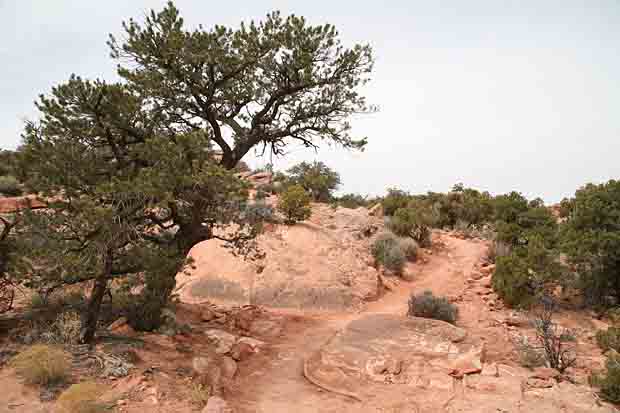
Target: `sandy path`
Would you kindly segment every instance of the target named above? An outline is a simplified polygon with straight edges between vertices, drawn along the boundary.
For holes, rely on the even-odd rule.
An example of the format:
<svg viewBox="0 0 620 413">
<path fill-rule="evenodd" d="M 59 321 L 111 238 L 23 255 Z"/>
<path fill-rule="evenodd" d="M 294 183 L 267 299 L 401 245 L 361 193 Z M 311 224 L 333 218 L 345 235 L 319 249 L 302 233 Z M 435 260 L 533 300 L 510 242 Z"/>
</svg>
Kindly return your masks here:
<svg viewBox="0 0 620 413">
<path fill-rule="evenodd" d="M 484 243 L 441 235 L 440 239 L 446 246 L 439 251 L 435 251 L 426 265 L 411 265 L 408 270 L 415 274 L 413 282 L 403 282 L 379 300 L 368 304 L 366 309 L 360 313 L 311 315 L 305 318 L 305 322 L 295 326 L 277 343 L 273 347 L 271 353 L 253 361 L 251 368 L 253 373 L 238 382 L 231 401 L 240 412 L 288 413 L 333 412 L 351 412 L 360 411 L 360 404 L 352 400 L 320 389 L 305 380 L 302 373 L 304 360 L 320 347 L 337 331 L 363 314 L 378 313 L 406 314 L 407 301 L 412 292 L 420 292 L 430 290 L 439 295 L 456 295 L 462 293 L 465 288 L 465 281 L 486 252 L 486 247 Z M 467 308 L 460 321 L 465 328 L 477 324 L 479 315 L 477 311 L 472 311 L 477 305 L 471 303 L 471 308 Z"/>
</svg>

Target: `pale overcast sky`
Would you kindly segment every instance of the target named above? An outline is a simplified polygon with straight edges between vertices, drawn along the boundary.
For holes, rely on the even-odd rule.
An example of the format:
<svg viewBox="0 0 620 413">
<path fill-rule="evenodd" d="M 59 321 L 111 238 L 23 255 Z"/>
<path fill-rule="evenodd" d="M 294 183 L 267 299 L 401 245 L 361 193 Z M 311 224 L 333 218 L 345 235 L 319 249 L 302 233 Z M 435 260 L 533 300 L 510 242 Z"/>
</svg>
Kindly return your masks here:
<svg viewBox="0 0 620 413">
<path fill-rule="evenodd" d="M 374 47 L 377 63 L 365 95 L 381 108 L 379 113 L 354 120 L 356 134 L 369 137 L 369 145 L 364 153 L 348 153 L 341 150 L 321 150 L 318 154 L 295 147 L 289 157 L 276 161 L 276 167 L 283 168 L 302 159 L 321 159 L 342 174 L 344 191 L 380 195 L 387 187 L 396 186 L 416 192 L 445 191 L 458 181 L 494 193 L 518 190 L 530 197 L 541 196 L 551 203 L 571 194 L 580 184 L 620 177 L 620 3 L 616 0 L 535 0 L 353 1 L 315 0 L 227 1 L 223 2 L 179 0 L 175 2 L 190 26 L 221 24 L 236 26 L 240 20 L 259 19 L 271 9 L 306 16 L 311 23 L 334 23 L 347 44 L 367 41 Z M 18 143 L 24 119 L 37 117 L 33 102 L 39 93 L 47 93 L 52 85 L 65 80 L 73 73 L 92 78 L 115 79 L 115 63 L 109 58 L 106 43 L 108 33 L 121 33 L 121 21 L 130 17 L 140 18 L 150 8 L 160 9 L 166 1 L 140 0 L 77 1 L 73 0 L 0 0 L 0 148 L 14 148 Z M 266 161 L 258 160 L 251 163 L 258 166 Z"/>
</svg>

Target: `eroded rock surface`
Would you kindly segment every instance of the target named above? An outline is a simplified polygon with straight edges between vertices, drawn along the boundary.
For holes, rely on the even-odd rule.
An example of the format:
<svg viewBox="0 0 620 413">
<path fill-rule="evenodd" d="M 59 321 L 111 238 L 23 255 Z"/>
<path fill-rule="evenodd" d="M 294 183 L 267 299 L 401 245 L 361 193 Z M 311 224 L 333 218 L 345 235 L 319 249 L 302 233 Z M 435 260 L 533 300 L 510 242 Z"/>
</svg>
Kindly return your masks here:
<svg viewBox="0 0 620 413">
<path fill-rule="evenodd" d="M 364 301 L 377 298 L 382 290 L 376 269 L 368 265 L 369 257 L 368 239 L 363 235 L 373 217 L 369 217 L 366 209 L 353 210 L 341 208 L 335 211 L 326 206 L 316 206 L 311 220 L 291 226 L 282 225 L 276 226 L 258 238 L 258 245 L 265 254 L 265 258 L 257 261 L 246 261 L 234 255 L 218 240 L 209 240 L 194 247 L 190 254 L 194 259 L 195 270 L 188 276 L 180 273 L 177 278 L 181 300 L 190 303 L 209 301 L 225 304 L 252 304 L 283 308 L 340 310 L 360 307 Z"/>
<path fill-rule="evenodd" d="M 414 412 L 473 412 L 486 413 L 526 411 L 537 412 L 613 412 L 612 407 L 599 405 L 592 392 L 586 387 L 556 380 L 556 375 L 541 370 L 529 375 L 524 369 L 505 366 L 485 365 L 484 345 L 477 343 L 462 329 L 440 321 L 385 314 L 370 314 L 351 322 L 304 362 L 304 374 L 309 381 L 325 390 L 351 398 L 357 405 L 349 411 Z"/>
</svg>

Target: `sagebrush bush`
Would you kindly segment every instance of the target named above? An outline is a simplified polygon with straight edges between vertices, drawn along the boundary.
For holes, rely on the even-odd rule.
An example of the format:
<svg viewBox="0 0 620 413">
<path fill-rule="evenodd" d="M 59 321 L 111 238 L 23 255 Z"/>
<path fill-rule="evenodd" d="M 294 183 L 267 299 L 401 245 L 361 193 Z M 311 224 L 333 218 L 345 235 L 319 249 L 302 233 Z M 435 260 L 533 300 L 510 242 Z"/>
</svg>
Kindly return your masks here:
<svg viewBox="0 0 620 413">
<path fill-rule="evenodd" d="M 16 178 L 10 175 L 5 176 L 0 176 L 0 193 L 11 196 L 17 196 L 21 195 L 22 191 Z"/>
<path fill-rule="evenodd" d="M 517 351 L 519 358 L 520 364 L 524 367 L 532 369 L 538 367 L 544 366 L 546 363 L 546 361 L 544 353 L 530 344 L 526 341 L 522 340 L 517 346 Z"/>
<path fill-rule="evenodd" d="M 456 321 L 458 314 L 458 308 L 454 305 L 450 303 L 446 297 L 435 297 L 431 291 L 427 290 L 420 294 L 411 296 L 408 303 L 408 315 L 411 316 L 435 319 L 453 323 Z"/>
<path fill-rule="evenodd" d="M 620 352 L 620 327 L 615 327 L 611 326 L 606 330 L 599 330 L 596 335 L 597 342 L 600 348 L 605 351 L 610 350 L 615 350 L 616 352 Z"/>
<path fill-rule="evenodd" d="M 18 354 L 11 362 L 11 365 L 19 376 L 27 382 L 32 384 L 49 385 L 64 382 L 68 377 L 70 370 L 70 364 L 68 356 L 62 349 L 50 345 L 36 344 Z"/>
<path fill-rule="evenodd" d="M 103 413 L 107 411 L 106 406 L 97 400 L 102 394 L 104 390 L 100 384 L 95 382 L 82 382 L 71 386 L 61 394 L 57 401 L 57 411 L 60 413 Z"/>
<path fill-rule="evenodd" d="M 418 255 L 418 251 L 419 247 L 416 241 L 410 238 L 403 237 L 399 239 L 399 243 L 400 247 L 404 254 L 407 260 L 412 262 L 416 261 Z"/>
<path fill-rule="evenodd" d="M 302 221 L 309 218 L 311 214 L 311 209 L 310 205 L 311 199 L 309 195 L 303 187 L 299 185 L 292 185 L 281 194 L 278 203 L 277 209 L 284 214 L 287 224 L 293 224 L 298 221 Z"/>
<path fill-rule="evenodd" d="M 400 241 L 394 234 L 387 232 L 379 234 L 371 246 L 371 253 L 374 258 L 376 263 L 397 274 L 401 274 L 406 261 L 406 257 L 401 247 Z"/>
</svg>

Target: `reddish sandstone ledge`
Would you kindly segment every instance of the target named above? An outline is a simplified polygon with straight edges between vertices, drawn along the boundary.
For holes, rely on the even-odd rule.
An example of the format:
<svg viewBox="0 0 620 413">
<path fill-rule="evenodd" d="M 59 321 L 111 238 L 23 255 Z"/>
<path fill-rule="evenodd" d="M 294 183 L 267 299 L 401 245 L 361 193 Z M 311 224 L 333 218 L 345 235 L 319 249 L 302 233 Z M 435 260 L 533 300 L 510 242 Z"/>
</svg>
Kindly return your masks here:
<svg viewBox="0 0 620 413">
<path fill-rule="evenodd" d="M 13 213 L 18 211 L 18 210 L 30 208 L 37 209 L 44 208 L 48 205 L 46 203 L 39 199 L 34 195 L 27 195 L 29 196 L 15 197 L 10 197 L 4 198 L 0 197 L 0 213 Z"/>
</svg>

